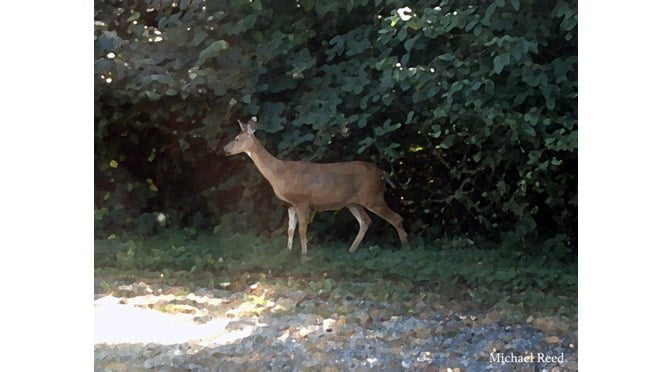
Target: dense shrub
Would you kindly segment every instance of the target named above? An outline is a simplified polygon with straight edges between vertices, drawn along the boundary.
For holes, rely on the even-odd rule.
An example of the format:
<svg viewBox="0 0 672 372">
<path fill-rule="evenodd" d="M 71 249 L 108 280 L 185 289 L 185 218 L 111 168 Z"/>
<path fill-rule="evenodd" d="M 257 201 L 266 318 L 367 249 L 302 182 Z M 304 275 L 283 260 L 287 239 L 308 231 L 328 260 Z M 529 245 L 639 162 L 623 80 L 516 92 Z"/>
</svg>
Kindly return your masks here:
<svg viewBox="0 0 672 372">
<path fill-rule="evenodd" d="M 284 213 L 265 181 L 244 157 L 224 158 L 217 150 L 238 131 L 235 119 L 260 116 L 259 136 L 278 157 L 322 162 L 359 159 L 371 161 L 387 171 L 398 186 L 387 195 L 391 205 L 405 217 L 411 232 L 428 237 L 467 235 L 501 239 L 525 248 L 543 239 L 554 245 L 575 244 L 577 213 L 577 2 L 555 1 L 451 1 L 419 2 L 350 0 L 346 1 L 302 0 L 296 2 L 248 0 L 214 1 L 195 0 L 95 1 L 95 139 L 97 233 L 103 236 L 128 229 L 152 232 L 153 219 L 146 214 L 163 210 L 171 224 L 203 229 L 218 225 L 223 214 L 237 210 L 236 223 L 266 232 L 280 226 Z M 356 226 L 349 216 L 323 215 L 317 221 Z"/>
</svg>

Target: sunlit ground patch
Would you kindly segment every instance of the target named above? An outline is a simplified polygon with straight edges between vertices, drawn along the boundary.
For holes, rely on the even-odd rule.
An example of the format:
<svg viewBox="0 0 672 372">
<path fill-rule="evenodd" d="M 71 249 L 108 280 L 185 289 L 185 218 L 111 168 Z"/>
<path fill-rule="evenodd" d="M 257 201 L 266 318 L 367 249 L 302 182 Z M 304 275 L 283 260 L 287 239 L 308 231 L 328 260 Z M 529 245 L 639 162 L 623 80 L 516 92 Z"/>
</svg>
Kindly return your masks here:
<svg viewBox="0 0 672 372">
<path fill-rule="evenodd" d="M 141 307 L 143 305 L 149 305 L 152 301 L 142 302 L 142 297 L 136 297 L 132 299 L 132 303 L 121 303 L 122 299 L 110 295 L 97 299 L 94 304 L 95 322 L 95 344 L 148 343 L 154 343 L 166 345 L 186 343 L 195 344 L 206 346 L 225 345 L 250 336 L 259 327 L 265 327 L 264 323 L 259 323 L 255 317 L 242 319 L 234 315 L 235 311 L 227 313 L 227 317 L 218 317 L 204 323 L 196 322 L 199 312 L 181 312 L 169 313 Z M 248 305 L 245 301 L 238 307 Z"/>
</svg>

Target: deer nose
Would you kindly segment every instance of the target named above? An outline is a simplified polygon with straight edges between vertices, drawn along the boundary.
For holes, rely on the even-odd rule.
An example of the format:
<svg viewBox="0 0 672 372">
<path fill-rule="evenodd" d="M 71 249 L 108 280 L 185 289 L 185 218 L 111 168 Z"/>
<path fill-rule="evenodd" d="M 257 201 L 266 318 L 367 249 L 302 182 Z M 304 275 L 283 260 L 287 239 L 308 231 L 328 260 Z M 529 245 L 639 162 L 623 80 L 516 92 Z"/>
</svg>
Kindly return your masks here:
<svg viewBox="0 0 672 372">
<path fill-rule="evenodd" d="M 231 149 L 226 147 L 222 150 L 224 150 L 224 155 L 228 157 L 229 156 L 235 155 Z"/>
</svg>

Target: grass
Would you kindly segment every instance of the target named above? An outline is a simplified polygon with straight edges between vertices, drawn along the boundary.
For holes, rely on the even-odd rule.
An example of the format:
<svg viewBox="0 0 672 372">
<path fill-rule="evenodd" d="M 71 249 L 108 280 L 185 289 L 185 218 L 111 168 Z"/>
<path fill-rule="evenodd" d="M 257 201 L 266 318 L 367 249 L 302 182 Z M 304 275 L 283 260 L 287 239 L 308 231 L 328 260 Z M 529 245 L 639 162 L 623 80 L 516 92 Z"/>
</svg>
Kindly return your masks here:
<svg viewBox="0 0 672 372">
<path fill-rule="evenodd" d="M 396 246 L 363 244 L 354 255 L 347 252 L 348 242 L 313 244 L 309 247 L 309 261 L 302 262 L 298 246 L 292 251 L 285 249 L 285 236 L 268 237 L 222 232 L 215 234 L 196 234 L 192 231 L 172 230 L 148 238 L 123 241 L 117 238 L 95 241 L 95 261 L 99 272 L 148 278 L 161 276 L 168 284 L 216 287 L 225 282 L 241 285 L 250 284 L 261 279 L 316 292 L 321 291 L 343 296 L 349 294 L 377 300 L 394 301 L 413 301 L 420 294 L 429 298 L 466 302 L 483 309 L 500 308 L 516 308 L 523 314 L 537 313 L 559 315 L 575 320 L 577 304 L 577 263 L 554 258 L 547 252 L 532 256 L 509 250 L 480 248 L 468 239 L 416 243 L 411 250 L 402 251 Z"/>
</svg>

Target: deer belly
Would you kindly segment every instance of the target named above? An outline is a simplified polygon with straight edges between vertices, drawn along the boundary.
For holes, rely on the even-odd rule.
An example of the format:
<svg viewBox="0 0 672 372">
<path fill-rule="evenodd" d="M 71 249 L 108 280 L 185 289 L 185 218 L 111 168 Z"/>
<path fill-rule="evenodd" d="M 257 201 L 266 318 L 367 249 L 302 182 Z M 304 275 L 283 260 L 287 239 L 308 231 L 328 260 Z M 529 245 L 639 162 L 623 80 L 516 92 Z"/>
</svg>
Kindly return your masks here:
<svg viewBox="0 0 672 372">
<path fill-rule="evenodd" d="M 276 193 L 279 199 L 289 204 L 295 205 L 298 204 L 308 204 L 312 209 L 319 210 L 338 210 L 353 202 L 354 193 L 342 189 L 338 190 L 314 187 L 306 187 L 300 190 Z"/>
<path fill-rule="evenodd" d="M 333 204 L 312 205 L 311 204 L 311 208 L 318 211 L 336 211 L 341 209 L 345 207 L 345 204 L 341 203 L 335 203 Z"/>
</svg>

